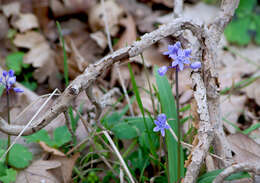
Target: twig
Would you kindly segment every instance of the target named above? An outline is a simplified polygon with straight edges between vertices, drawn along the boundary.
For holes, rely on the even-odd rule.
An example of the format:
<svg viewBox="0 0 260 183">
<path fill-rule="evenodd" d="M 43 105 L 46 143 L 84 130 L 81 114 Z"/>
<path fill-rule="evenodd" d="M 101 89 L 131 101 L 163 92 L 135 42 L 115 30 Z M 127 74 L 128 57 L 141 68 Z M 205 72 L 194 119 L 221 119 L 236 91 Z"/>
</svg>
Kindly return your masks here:
<svg viewBox="0 0 260 183">
<path fill-rule="evenodd" d="M 121 163 L 122 166 L 129 178 L 131 182 L 131 183 L 135 183 L 135 182 L 128 168 L 121 155 L 114 143 L 110 136 L 107 132 L 108 131 L 103 131 L 103 132 L 110 144 L 114 150 L 118 158 Z"/>
<path fill-rule="evenodd" d="M 200 73 L 193 73 L 192 76 L 192 80 L 195 85 L 194 88 L 194 95 L 197 105 L 200 119 L 198 133 L 198 144 L 194 147 L 192 152 L 191 153 L 192 157 L 191 160 L 192 160 L 190 164 L 188 165 L 186 174 L 183 183 L 192 183 L 196 182 L 197 177 L 201 166 L 207 154 L 209 148 L 214 137 L 214 133 L 213 128 L 211 125 L 210 120 L 207 103 L 206 90 L 203 82 L 199 74 Z"/>
<path fill-rule="evenodd" d="M 182 15 L 183 7 L 183 0 L 173 0 L 173 6 L 174 4 L 173 8 L 173 12 L 174 18 L 178 18 Z"/>
<path fill-rule="evenodd" d="M 224 179 L 230 175 L 237 172 L 243 172 L 241 171 L 251 172 L 257 175 L 260 175 L 260 164 L 256 162 L 243 162 L 245 163 L 235 164 L 229 167 L 224 170 L 217 176 L 213 182 L 214 183 L 220 183 L 224 182 Z"/>
<path fill-rule="evenodd" d="M 35 114 L 27 124 L 21 131 L 10 146 L 8 148 L 2 156 L 1 155 L 0 161 L 2 161 L 2 160 L 10 150 L 17 141 L 25 131 L 32 123 L 33 121 L 45 106 L 55 93 L 56 93 L 57 89 L 56 88 L 53 92 L 47 99 L 43 104 L 38 110 Z"/>
<path fill-rule="evenodd" d="M 124 94 L 126 98 L 127 102 L 128 103 L 131 116 L 135 116 L 134 115 L 132 107 L 129 96 L 126 89 L 125 84 L 120 71 L 119 68 L 119 64 L 117 63 L 115 63 L 114 67 L 116 71 L 118 74 L 119 80 L 123 90 Z M 106 13 L 107 13 L 104 5 L 104 0 L 101 0 L 102 5 L 104 14 L 104 20 L 106 33 L 109 47 L 111 53 L 115 52 L 114 51 L 112 45 L 111 37 L 110 35 L 108 23 Z"/>
</svg>

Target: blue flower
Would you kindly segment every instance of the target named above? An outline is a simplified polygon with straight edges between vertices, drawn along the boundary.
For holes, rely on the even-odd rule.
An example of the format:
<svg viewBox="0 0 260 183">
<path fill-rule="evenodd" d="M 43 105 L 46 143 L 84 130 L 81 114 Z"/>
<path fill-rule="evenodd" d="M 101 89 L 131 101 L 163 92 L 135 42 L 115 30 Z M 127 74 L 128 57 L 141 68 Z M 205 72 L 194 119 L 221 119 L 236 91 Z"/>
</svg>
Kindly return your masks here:
<svg viewBox="0 0 260 183">
<path fill-rule="evenodd" d="M 18 93 L 23 92 L 23 89 L 14 87 L 12 86 L 15 84 L 16 80 L 16 75 L 15 77 L 14 72 L 13 70 L 9 70 L 7 73 L 7 71 L 3 71 L 2 77 L 0 77 L 0 84 L 2 84 L 5 88 L 8 93 L 9 91 L 9 90 L 13 89 L 14 91 Z"/>
<path fill-rule="evenodd" d="M 171 64 L 171 66 L 164 66 L 159 68 L 158 70 L 158 74 L 161 76 L 165 75 L 166 71 L 167 73 L 168 68 L 175 68 L 181 71 L 189 65 L 191 69 L 199 69 L 201 66 L 201 62 L 197 62 L 191 63 L 190 61 L 192 49 L 184 49 L 184 51 L 181 47 L 181 43 L 179 41 L 172 45 L 168 45 L 168 51 L 167 51 L 162 54 L 167 55 L 174 61 Z"/>
<path fill-rule="evenodd" d="M 162 113 L 163 114 L 159 114 L 156 121 L 155 119 L 154 122 L 156 125 L 156 127 L 154 127 L 153 131 L 156 132 L 160 131 L 163 137 L 165 136 L 165 129 L 169 129 L 171 127 L 167 124 L 166 115 Z"/>
<path fill-rule="evenodd" d="M 161 76 L 165 75 L 166 71 L 167 73 L 168 67 L 167 66 L 163 66 L 158 69 L 158 74 Z"/>
</svg>

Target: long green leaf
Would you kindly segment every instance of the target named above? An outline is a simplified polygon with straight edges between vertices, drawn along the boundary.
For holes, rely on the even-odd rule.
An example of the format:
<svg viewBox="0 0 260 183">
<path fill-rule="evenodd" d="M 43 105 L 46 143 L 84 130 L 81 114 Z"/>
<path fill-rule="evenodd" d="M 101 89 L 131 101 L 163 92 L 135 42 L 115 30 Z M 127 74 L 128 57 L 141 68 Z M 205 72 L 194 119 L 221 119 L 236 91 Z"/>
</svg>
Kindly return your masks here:
<svg viewBox="0 0 260 183">
<path fill-rule="evenodd" d="M 150 135 L 148 126 L 145 116 L 144 109 L 141 99 L 139 92 L 138 87 L 136 83 L 134 75 L 130 64 L 128 64 L 129 71 L 130 73 L 131 81 L 133 85 L 133 90 L 135 94 L 137 102 L 142 114 L 144 123 L 146 130 L 148 133 L 148 135 L 149 143 L 151 147 L 151 151 L 154 156 L 156 156 L 156 154 L 154 148 L 154 144 L 153 146 L 151 135 Z"/>
<path fill-rule="evenodd" d="M 155 72 L 156 81 L 161 105 L 162 113 L 165 113 L 168 119 L 175 119 L 173 120 L 168 120 L 169 125 L 170 125 L 176 134 L 177 134 L 178 125 L 177 122 L 177 115 L 175 101 L 172 92 L 170 84 L 167 79 L 166 76 L 160 76 L 157 71 L 158 69 L 159 68 L 155 68 L 154 72 Z M 168 164 L 169 170 L 170 182 L 177 182 L 177 170 L 178 166 L 177 164 L 178 160 L 177 153 L 178 147 L 177 143 L 168 130 L 166 132 L 166 141 L 168 152 Z M 183 150 L 181 150 L 181 176 L 184 176 L 184 157 Z"/>
</svg>

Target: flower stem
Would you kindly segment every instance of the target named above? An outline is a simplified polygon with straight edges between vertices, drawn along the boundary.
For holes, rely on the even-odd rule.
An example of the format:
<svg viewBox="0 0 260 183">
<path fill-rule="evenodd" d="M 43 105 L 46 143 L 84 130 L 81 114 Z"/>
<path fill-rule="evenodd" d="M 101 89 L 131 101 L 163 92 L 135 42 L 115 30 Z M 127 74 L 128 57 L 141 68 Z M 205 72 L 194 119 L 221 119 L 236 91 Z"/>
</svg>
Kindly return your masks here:
<svg viewBox="0 0 260 183">
<path fill-rule="evenodd" d="M 177 178 L 178 182 L 180 181 L 181 177 L 181 137 L 180 139 L 181 135 L 181 126 L 179 118 L 179 94 L 178 77 L 178 69 L 176 68 L 175 76 L 176 84 L 176 100 L 177 116 L 177 123 L 178 129 L 177 129 L 178 145 L 178 149 L 177 147 L 178 151 L 177 153 L 178 161 L 177 163 L 178 167 Z"/>
<path fill-rule="evenodd" d="M 10 109 L 9 96 L 9 92 L 7 89 L 6 93 L 7 105 L 8 121 L 9 126 L 10 124 Z M 8 133 L 8 144 L 7 149 L 10 147 L 11 143 L 11 137 Z M 9 152 L 8 151 L 6 158 L 6 165 L 8 165 L 9 156 Z"/>
</svg>

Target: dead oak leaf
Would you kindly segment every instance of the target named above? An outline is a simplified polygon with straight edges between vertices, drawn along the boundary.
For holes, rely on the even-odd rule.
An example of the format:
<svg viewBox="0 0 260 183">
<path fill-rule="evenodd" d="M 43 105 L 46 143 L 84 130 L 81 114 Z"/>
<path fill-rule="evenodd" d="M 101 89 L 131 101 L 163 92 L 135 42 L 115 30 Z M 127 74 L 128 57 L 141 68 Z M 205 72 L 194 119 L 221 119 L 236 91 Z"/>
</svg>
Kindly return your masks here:
<svg viewBox="0 0 260 183">
<path fill-rule="evenodd" d="M 69 158 L 60 156 L 53 156 L 50 158 L 54 161 L 59 161 L 61 164 L 61 166 L 56 168 L 57 169 L 52 169 L 51 171 L 57 178 L 58 176 L 59 181 L 65 183 L 70 183 L 71 181 L 72 171 L 77 159 L 80 157 L 80 153 L 77 153 L 75 154 Z"/>
<path fill-rule="evenodd" d="M 104 2 L 104 6 L 100 3 L 94 6 L 90 9 L 89 16 L 89 20 L 90 28 L 91 28 L 93 32 L 95 32 L 99 30 L 105 30 L 105 26 L 104 17 L 107 21 L 108 26 L 109 24 L 109 31 L 112 36 L 114 36 L 118 33 L 119 29 L 119 21 L 122 16 L 123 16 L 123 9 L 116 3 L 112 0 L 109 0 Z M 104 12 L 105 10 L 106 14 L 106 17 L 105 17 Z"/>
<path fill-rule="evenodd" d="M 17 15 L 19 14 L 21 9 L 21 5 L 20 2 L 14 2 L 10 3 L 7 4 L 3 5 L 2 6 L 2 10 L 4 14 L 6 17 L 10 17 L 12 15 Z"/>
<path fill-rule="evenodd" d="M 35 161 L 27 168 L 19 173 L 16 179 L 16 183 L 37 183 L 41 182 L 48 183 L 59 183 L 58 179 L 53 175 L 48 170 L 60 167 L 61 165 L 62 164 L 58 161 L 52 160 L 47 161 L 43 160 L 39 160 Z"/>
<path fill-rule="evenodd" d="M 28 31 L 25 33 L 17 34 L 15 37 L 14 41 L 13 41 L 15 45 L 15 46 L 25 48 L 31 49 L 36 46 L 45 41 L 45 39 L 43 35 L 38 32 L 32 31 Z"/>
<path fill-rule="evenodd" d="M 235 124 L 236 126 L 237 122 L 237 121 L 240 115 L 243 111 L 245 102 L 246 100 L 246 96 L 241 96 L 231 95 L 230 97 L 226 95 L 222 95 L 220 99 L 221 100 L 220 105 L 222 112 L 222 117 L 227 120 Z M 225 122 L 224 125 L 230 133 L 235 133 L 236 131 L 233 126 Z"/>
<path fill-rule="evenodd" d="M 16 28 L 21 32 L 26 32 L 28 30 L 35 29 L 33 28 L 38 28 L 39 26 L 39 24 L 36 16 L 33 14 L 27 13 L 29 14 L 20 14 L 18 15 L 18 19 L 13 22 L 12 21 L 12 25 Z"/>
</svg>

